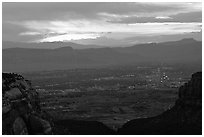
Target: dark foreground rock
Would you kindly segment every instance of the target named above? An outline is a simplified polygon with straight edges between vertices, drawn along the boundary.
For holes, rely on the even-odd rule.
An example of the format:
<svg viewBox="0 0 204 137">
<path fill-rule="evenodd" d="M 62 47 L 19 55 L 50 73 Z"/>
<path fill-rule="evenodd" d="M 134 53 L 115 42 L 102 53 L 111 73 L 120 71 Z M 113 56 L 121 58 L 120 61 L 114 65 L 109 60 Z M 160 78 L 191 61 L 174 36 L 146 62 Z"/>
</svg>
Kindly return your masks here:
<svg viewBox="0 0 204 137">
<path fill-rule="evenodd" d="M 179 92 L 179 98 L 176 102 L 174 106 L 174 107 L 158 116 L 149 118 L 139 119 L 132 120 L 123 125 L 118 131 L 118 134 L 127 134 L 148 135 L 155 135 L 159 134 L 168 135 L 176 134 L 181 135 L 192 135 L 190 134 L 201 135 L 202 133 L 202 73 L 200 72 L 196 72 L 198 73 L 193 74 L 191 80 L 183 86 L 180 87 Z"/>
<path fill-rule="evenodd" d="M 117 133 L 103 124 L 103 123 L 95 121 L 91 121 L 73 120 L 62 120 L 54 122 L 55 126 L 54 129 L 54 133 L 58 135 L 68 135 L 66 134 L 73 135 L 112 135 Z"/>
<path fill-rule="evenodd" d="M 106 135 L 119 134 L 152 135 L 162 134 L 165 135 L 178 134 L 187 135 L 194 134 L 198 135 L 202 134 L 202 72 L 197 73 L 193 74 L 191 80 L 179 89 L 179 98 L 176 102 L 174 106 L 160 115 L 154 117 L 148 118 L 131 120 L 125 124 L 116 132 L 104 125 L 103 123 L 95 121 L 66 120 L 54 121 L 53 122 L 49 115 L 44 112 L 40 109 L 39 102 L 38 93 L 32 87 L 30 81 L 26 80 L 20 75 L 7 73 L 3 73 L 2 82 L 2 105 L 2 134 L 40 134 L 75 135 Z"/>
<path fill-rule="evenodd" d="M 20 75 L 12 73 L 2 73 L 2 98 L 3 102 L 2 111 L 2 134 L 17 135 L 27 134 L 34 135 L 39 134 L 44 135 L 49 134 L 66 135 L 70 134 L 71 135 L 98 135 L 111 134 L 115 134 L 115 132 L 107 127 L 103 123 L 95 121 L 91 121 L 69 120 L 53 121 L 51 117 L 45 112 L 42 111 L 39 104 L 40 102 L 38 95 L 35 89 L 32 88 L 30 81 L 26 80 Z"/>
<path fill-rule="evenodd" d="M 48 134 L 52 134 L 52 124 L 51 120 L 47 114 L 40 109 L 39 102 L 38 94 L 35 89 L 32 88 L 31 83 L 30 81 L 26 80 L 20 75 L 12 73 L 3 73 L 2 76 L 2 134 L 16 135 L 29 134 L 41 134 L 43 135 Z"/>
</svg>

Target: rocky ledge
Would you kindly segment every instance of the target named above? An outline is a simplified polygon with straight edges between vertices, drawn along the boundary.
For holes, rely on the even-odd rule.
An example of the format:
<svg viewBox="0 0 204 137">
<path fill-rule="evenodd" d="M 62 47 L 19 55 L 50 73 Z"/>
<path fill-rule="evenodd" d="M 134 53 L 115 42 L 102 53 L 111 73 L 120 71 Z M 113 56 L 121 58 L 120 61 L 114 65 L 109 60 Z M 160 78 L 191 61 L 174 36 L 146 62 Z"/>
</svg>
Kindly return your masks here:
<svg viewBox="0 0 204 137">
<path fill-rule="evenodd" d="M 39 102 L 38 93 L 32 88 L 31 83 L 30 81 L 26 80 L 20 75 L 12 73 L 3 73 L 2 76 L 2 130 L 2 134 L 13 134 L 17 135 L 28 134 L 52 134 L 52 124 L 51 120 L 47 114 L 40 109 Z"/>
<path fill-rule="evenodd" d="M 53 121 L 52 120 L 49 115 L 44 112 L 40 109 L 39 102 L 38 93 L 32 87 L 30 81 L 26 80 L 21 76 L 17 74 L 5 73 L 2 74 L 2 96 L 3 103 L 2 110 L 2 134 L 79 134 L 84 134 L 88 135 L 93 134 L 97 135 L 102 134 L 118 134 L 147 135 L 151 135 L 164 134 L 162 135 L 181 134 L 183 135 L 188 134 L 202 134 L 202 72 L 198 72 L 193 74 L 191 80 L 187 83 L 179 88 L 179 97 L 174 106 L 160 115 L 154 117 L 131 120 L 125 124 L 116 132 L 110 129 L 102 123 L 95 121 L 79 121 L 75 120 Z"/>
<path fill-rule="evenodd" d="M 38 134 L 45 135 L 50 134 L 65 135 L 69 134 L 74 135 L 95 135 L 112 134 L 116 133 L 100 122 L 94 121 L 71 120 L 55 121 L 45 112 L 42 111 L 40 107 L 40 102 L 38 94 L 35 89 L 33 89 L 30 81 L 25 79 L 20 75 L 12 73 L 2 73 L 2 98 L 3 102 L 2 111 L 2 128 L 3 134 L 16 135 L 20 135 L 25 134 L 34 135 Z"/>
<path fill-rule="evenodd" d="M 202 73 L 198 72 L 193 74 L 191 80 L 187 83 L 179 88 L 179 97 L 174 106 L 160 115 L 154 117 L 148 118 L 138 119 L 132 120 L 123 125 L 121 129 L 118 130 L 118 134 L 127 134 L 148 135 L 158 135 L 156 134 L 165 135 L 170 135 L 174 134 L 181 135 L 188 135 L 192 134 L 201 135 L 202 133 Z"/>
</svg>

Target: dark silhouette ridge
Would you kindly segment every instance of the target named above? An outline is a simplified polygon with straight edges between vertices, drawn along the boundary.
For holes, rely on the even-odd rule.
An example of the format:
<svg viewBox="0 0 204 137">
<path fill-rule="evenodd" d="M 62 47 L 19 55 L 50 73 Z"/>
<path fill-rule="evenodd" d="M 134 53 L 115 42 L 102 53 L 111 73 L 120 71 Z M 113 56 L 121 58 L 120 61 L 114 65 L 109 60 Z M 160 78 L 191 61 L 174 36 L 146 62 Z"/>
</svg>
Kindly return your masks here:
<svg viewBox="0 0 204 137">
<path fill-rule="evenodd" d="M 74 135 L 112 135 L 116 134 L 116 132 L 108 127 L 102 123 L 97 121 L 91 121 L 75 120 L 67 119 L 69 120 L 65 120 L 55 121 L 54 124 L 55 124 L 54 129 L 54 134 L 59 135 L 69 135 L 67 134 Z"/>
<path fill-rule="evenodd" d="M 202 42 L 197 41 L 193 39 L 182 39 L 184 40 L 169 42 L 161 43 L 157 43 L 143 44 L 130 47 L 118 48 L 101 48 L 93 49 L 95 48 L 77 50 L 70 47 L 65 47 L 54 49 L 33 49 L 17 48 L 3 49 L 2 53 L 3 71 L 12 72 L 39 71 L 50 70 L 59 70 L 81 68 L 91 68 L 108 66 L 119 65 L 130 65 L 140 63 L 150 63 L 148 62 L 157 63 L 191 63 L 189 64 L 196 63 L 200 64 L 202 57 Z"/>
<path fill-rule="evenodd" d="M 201 135 L 202 133 L 202 73 L 200 72 L 196 72 L 198 73 L 193 74 L 191 80 L 187 83 L 179 88 L 179 98 L 176 102 L 175 104 L 170 110 L 166 111 L 160 115 L 155 117 L 139 119 L 132 120 L 123 125 L 123 127 L 118 130 L 118 134 L 128 134 L 149 135 L 158 135 L 156 134 L 165 135 L 173 135 L 171 134 L 178 135 Z"/>
<path fill-rule="evenodd" d="M 154 117 L 137 119 L 129 121 L 125 124 L 116 132 L 104 125 L 103 123 L 95 121 L 69 120 L 53 121 L 46 113 L 41 111 L 39 105 L 39 101 L 37 92 L 32 88 L 30 81 L 24 79 L 21 75 L 14 74 L 3 73 L 2 77 L 3 95 L 3 102 L 2 113 L 3 117 L 2 122 L 3 134 L 64 134 L 81 135 L 79 134 L 88 135 L 108 135 L 115 134 L 150 135 L 155 135 L 159 134 L 168 135 L 174 134 L 183 135 L 189 135 L 193 134 L 198 135 L 202 134 L 202 72 L 198 72 L 193 74 L 191 80 L 187 83 L 179 88 L 179 97 L 174 106 L 160 115 Z M 25 101 L 24 98 L 28 98 Z M 13 101 L 15 102 L 13 105 Z"/>
<path fill-rule="evenodd" d="M 7 41 L 3 41 L 2 43 L 2 47 L 3 49 L 16 48 L 14 47 L 24 48 L 41 49 L 54 49 L 66 47 L 71 47 L 75 49 L 79 49 L 94 48 L 101 48 L 104 46 L 94 45 L 87 45 L 79 44 L 71 42 L 59 42 L 61 41 L 57 42 L 37 42 L 39 43 L 33 42 L 34 43 L 22 42 Z"/>
<path fill-rule="evenodd" d="M 25 134 L 34 135 L 39 134 L 43 135 L 48 134 L 87 134 L 99 135 L 108 134 L 115 134 L 115 132 L 107 127 L 103 123 L 95 121 L 87 121 L 73 120 L 53 121 L 51 117 L 47 113 L 42 111 L 39 104 L 40 102 L 37 92 L 32 87 L 30 81 L 24 79 L 21 75 L 13 73 L 2 73 L 2 84 L 3 88 L 2 95 L 3 104 L 2 111 L 2 134 L 7 135 L 20 135 Z"/>
</svg>

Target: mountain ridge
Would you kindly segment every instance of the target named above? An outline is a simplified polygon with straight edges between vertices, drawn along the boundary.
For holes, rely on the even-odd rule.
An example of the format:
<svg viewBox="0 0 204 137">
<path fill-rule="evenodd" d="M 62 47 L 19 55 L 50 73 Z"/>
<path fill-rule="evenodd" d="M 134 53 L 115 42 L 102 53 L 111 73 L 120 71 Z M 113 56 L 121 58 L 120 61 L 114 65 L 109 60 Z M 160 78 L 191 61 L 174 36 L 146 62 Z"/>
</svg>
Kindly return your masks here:
<svg viewBox="0 0 204 137">
<path fill-rule="evenodd" d="M 50 49 L 55 49 L 67 47 L 71 47 L 74 49 L 88 49 L 92 48 L 91 49 L 95 46 L 96 50 L 98 48 L 110 48 L 106 46 L 95 45 L 90 44 L 92 45 L 90 45 L 92 47 L 88 47 L 86 46 L 90 46 L 86 44 L 79 44 L 72 42 L 49 42 L 33 43 L 19 42 L 7 41 L 3 41 L 2 44 L 3 50 L 8 49 L 19 48 L 32 49 L 47 49 L 49 48 L 42 48 L 43 46 L 41 48 L 37 47 L 37 48 L 34 46 L 39 45 L 38 46 L 41 44 L 59 44 L 54 48 L 51 46 L 50 46 L 51 48 Z M 120 47 L 109 47 L 112 48 L 128 48 L 128 47 L 130 48 L 136 46 L 142 46 L 149 45 L 147 46 L 155 45 L 159 44 L 156 42 L 152 42 L 150 43 L 144 43 L 136 44 L 132 44 L 132 46 L 122 47 L 118 46 Z M 196 40 L 193 38 L 186 38 L 176 41 L 172 41 L 160 42 L 158 43 L 162 44 L 164 45 L 165 43 L 180 42 L 184 41 L 193 42 L 203 42 L 201 41 Z M 6 45 L 7 43 L 12 44 L 18 43 L 21 44 L 25 45 L 26 44 L 30 44 L 32 45 L 36 48 L 28 47 L 26 48 L 26 46 L 24 47 L 10 47 L 6 48 L 4 45 L 4 44 Z M 84 46 L 85 48 L 73 48 L 74 45 L 75 46 L 77 45 Z M 61 44 L 64 46 L 59 46 Z M 72 46 L 68 46 L 71 44 Z"/>
<path fill-rule="evenodd" d="M 71 48 L 73 47 L 63 47 L 55 49 L 39 49 L 21 48 L 17 48 L 3 49 L 2 53 L 3 71 L 19 72 L 28 71 L 54 70 L 72 69 L 77 68 L 90 68 L 107 66 L 118 65 L 126 65 L 149 62 L 156 63 L 183 63 L 202 62 L 202 42 L 198 42 L 192 39 L 183 39 L 185 40 L 178 41 L 154 44 L 154 43 L 147 44 L 143 44 L 143 46 L 135 46 L 119 48 L 112 48 L 108 47 L 100 48 L 76 49 Z"/>
<path fill-rule="evenodd" d="M 7 41 L 3 41 L 2 44 L 3 49 L 18 48 L 23 48 L 30 49 L 28 48 L 35 49 L 54 49 L 66 47 L 72 47 L 74 49 L 78 49 L 95 48 L 101 48 L 104 46 L 96 45 L 90 44 L 92 45 L 79 44 L 72 42 L 45 42 L 37 43 L 31 42 L 33 43 L 29 42 L 31 43 L 25 42 L 19 42 Z M 17 45 L 18 46 L 13 46 L 13 45 Z"/>
</svg>

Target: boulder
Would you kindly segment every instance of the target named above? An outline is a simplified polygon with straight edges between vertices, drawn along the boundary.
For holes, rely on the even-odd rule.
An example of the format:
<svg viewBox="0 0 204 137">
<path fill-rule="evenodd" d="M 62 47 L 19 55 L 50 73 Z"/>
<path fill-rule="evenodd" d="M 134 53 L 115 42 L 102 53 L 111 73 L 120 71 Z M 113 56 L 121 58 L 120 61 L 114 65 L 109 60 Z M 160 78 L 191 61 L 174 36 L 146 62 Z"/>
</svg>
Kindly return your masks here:
<svg viewBox="0 0 204 137">
<path fill-rule="evenodd" d="M 12 88 L 12 89 L 6 92 L 4 96 L 4 97 L 9 99 L 10 100 L 16 100 L 20 98 L 22 98 L 22 94 L 20 90 L 17 88 Z"/>
<path fill-rule="evenodd" d="M 19 118 L 16 118 L 13 124 L 13 134 L 18 135 L 28 135 L 28 130 L 24 121 L 21 117 L 17 117 Z"/>
<path fill-rule="evenodd" d="M 30 81 L 26 80 L 20 75 L 12 73 L 3 73 L 2 76 L 2 85 L 3 89 L 2 94 L 2 104 L 3 102 L 2 109 L 2 134 L 17 135 L 30 134 L 34 135 L 35 134 L 41 134 L 43 135 L 52 134 L 52 124 L 51 120 L 47 114 L 42 111 L 41 111 L 39 103 L 39 98 L 38 94 L 35 89 L 32 88 Z"/>
</svg>

